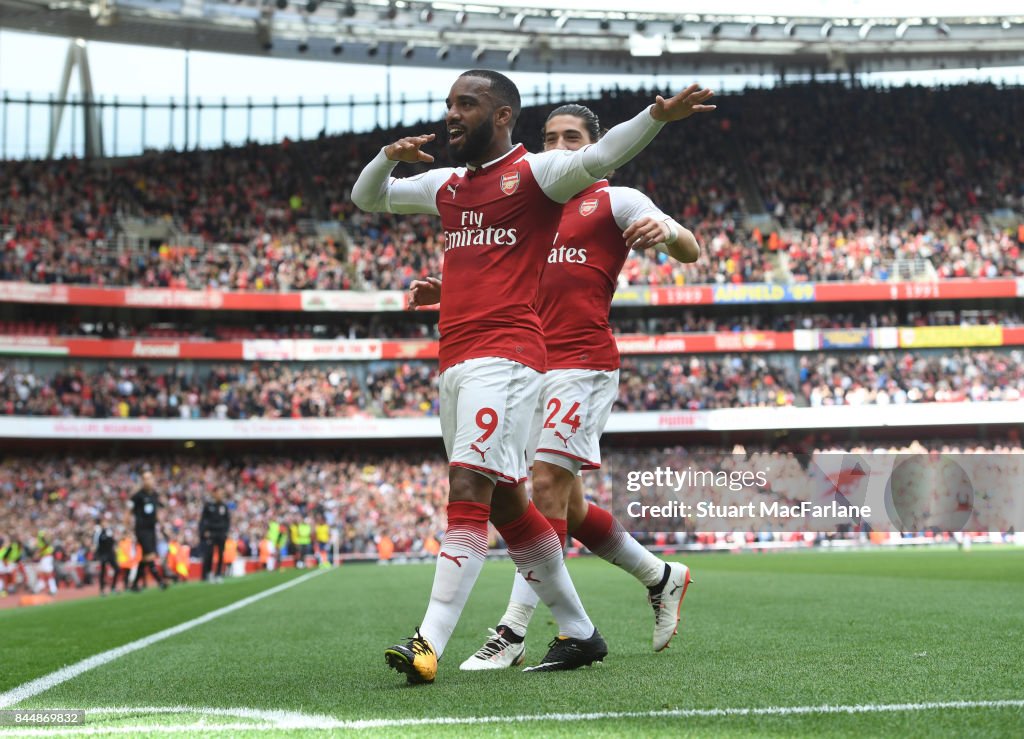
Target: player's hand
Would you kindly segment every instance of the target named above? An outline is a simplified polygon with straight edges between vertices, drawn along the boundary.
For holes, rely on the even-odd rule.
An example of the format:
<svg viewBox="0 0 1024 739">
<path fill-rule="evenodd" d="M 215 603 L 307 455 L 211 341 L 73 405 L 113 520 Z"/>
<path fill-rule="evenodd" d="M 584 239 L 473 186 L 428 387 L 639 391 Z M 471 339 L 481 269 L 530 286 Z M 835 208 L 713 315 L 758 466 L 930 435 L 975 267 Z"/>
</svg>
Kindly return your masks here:
<svg viewBox="0 0 1024 739">
<path fill-rule="evenodd" d="M 403 138 L 394 143 L 384 147 L 385 155 L 389 160 L 413 163 L 422 162 L 429 163 L 434 161 L 434 157 L 424 152 L 419 148 L 435 139 L 436 134 L 423 135 Z"/>
<path fill-rule="evenodd" d="M 651 116 L 657 121 L 670 122 L 682 120 L 695 113 L 711 112 L 715 110 L 717 106 L 703 104 L 715 94 L 709 89 L 701 89 L 699 84 L 694 84 L 667 100 L 659 95 L 650 111 Z"/>
<path fill-rule="evenodd" d="M 435 277 L 428 277 L 424 280 L 415 280 L 411 283 L 409 291 L 409 303 L 411 308 L 428 306 L 438 304 L 441 299 L 441 287 L 442 281 Z"/>
<path fill-rule="evenodd" d="M 623 237 L 628 247 L 632 249 L 640 250 L 652 247 L 659 243 L 665 243 L 671 236 L 668 225 L 662 221 L 649 216 L 640 219 L 631 224 L 623 233 Z"/>
</svg>

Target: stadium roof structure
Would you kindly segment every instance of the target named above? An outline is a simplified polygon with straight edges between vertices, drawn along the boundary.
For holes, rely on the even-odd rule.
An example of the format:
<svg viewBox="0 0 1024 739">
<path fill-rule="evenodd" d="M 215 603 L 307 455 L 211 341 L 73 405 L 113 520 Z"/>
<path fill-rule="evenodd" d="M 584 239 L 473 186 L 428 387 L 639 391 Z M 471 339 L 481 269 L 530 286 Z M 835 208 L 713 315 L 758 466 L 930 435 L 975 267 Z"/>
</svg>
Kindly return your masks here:
<svg viewBox="0 0 1024 739">
<path fill-rule="evenodd" d="M 0 0 L 0 27 L 101 41 L 241 54 L 420 67 L 429 66 L 463 69 L 482 66 L 531 72 L 709 74 L 849 73 L 1024 65 L 1024 14 L 932 17 L 918 16 L 793 16 L 671 12 L 644 9 L 652 3 L 633 3 L 634 10 L 583 9 L 584 4 L 574 3 L 572 8 L 550 8 L 502 3 L 418 2 L 399 0 Z"/>
</svg>

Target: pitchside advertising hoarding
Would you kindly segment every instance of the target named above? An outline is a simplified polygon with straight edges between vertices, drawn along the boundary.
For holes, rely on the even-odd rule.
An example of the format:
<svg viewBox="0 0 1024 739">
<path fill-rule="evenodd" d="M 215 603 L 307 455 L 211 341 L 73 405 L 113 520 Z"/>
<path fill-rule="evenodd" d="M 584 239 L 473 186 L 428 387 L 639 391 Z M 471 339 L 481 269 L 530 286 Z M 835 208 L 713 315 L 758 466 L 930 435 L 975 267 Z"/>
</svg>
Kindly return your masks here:
<svg viewBox="0 0 1024 739">
<path fill-rule="evenodd" d="M 873 344 L 873 331 L 869 329 L 827 329 L 819 331 L 819 349 L 842 349 L 871 348 Z"/>
<path fill-rule="evenodd" d="M 269 292 L 174 288 L 114 288 L 71 285 L 44 285 L 0 281 L 0 302 L 127 307 L 164 308 L 182 310 L 230 310 L 312 312 L 393 312 L 408 309 L 407 293 L 399 290 L 381 291 L 323 291 Z M 828 302 L 857 302 L 901 300 L 949 300 L 1024 296 L 1024 279 L 959 279 L 927 282 L 841 283 L 798 283 L 781 285 L 769 283 L 744 283 L 716 285 L 624 286 L 617 290 L 612 304 L 616 306 L 746 304 Z"/>
<path fill-rule="evenodd" d="M 0 438 L 23 439 L 188 440 L 297 440 L 310 439 L 441 438 L 441 427 L 437 417 L 382 418 L 364 414 L 357 416 L 330 418 L 259 418 L 239 419 L 217 418 L 109 418 L 105 419 L 0 416 Z M 605 432 L 607 444 L 615 434 L 653 434 L 691 431 L 814 430 L 894 427 L 915 428 L 924 427 L 1020 425 L 1022 404 L 1016 400 L 956 404 L 933 403 L 881 406 L 782 407 L 737 408 L 690 411 L 620 412 L 611 413 Z"/>
<path fill-rule="evenodd" d="M 949 347 L 999 346 L 1004 344 L 1004 331 L 1001 325 L 984 325 L 982 326 L 930 326 L 899 329 L 899 343 L 901 347 L 912 348 Z"/>
<path fill-rule="evenodd" d="M 632 532 L 741 532 L 755 535 L 782 532 L 847 533 L 854 532 L 1019 532 L 1024 524 L 1024 453 L 942 453 L 826 452 L 804 455 L 770 452 L 748 454 L 744 451 L 692 453 L 681 450 L 660 455 L 655 466 L 640 464 L 651 460 L 651 455 L 621 455 L 605 473 L 610 483 L 615 516 Z"/>
<path fill-rule="evenodd" d="M 155 359 L 275 361 L 347 361 L 419 359 L 432 360 L 438 357 L 437 341 L 419 339 L 380 340 L 376 339 L 249 339 L 238 341 L 214 341 L 196 338 L 155 339 L 105 339 L 44 336 L 0 335 L 0 355 L 39 356 L 46 355 L 76 358 L 136 358 Z M 980 326 L 946 326 L 940 327 L 799 330 L 786 332 L 750 331 L 648 335 L 619 335 L 615 338 L 622 355 L 655 355 L 754 352 L 803 352 L 836 349 L 877 348 L 881 349 L 983 346 L 1024 346 L 1024 327 Z"/>
</svg>

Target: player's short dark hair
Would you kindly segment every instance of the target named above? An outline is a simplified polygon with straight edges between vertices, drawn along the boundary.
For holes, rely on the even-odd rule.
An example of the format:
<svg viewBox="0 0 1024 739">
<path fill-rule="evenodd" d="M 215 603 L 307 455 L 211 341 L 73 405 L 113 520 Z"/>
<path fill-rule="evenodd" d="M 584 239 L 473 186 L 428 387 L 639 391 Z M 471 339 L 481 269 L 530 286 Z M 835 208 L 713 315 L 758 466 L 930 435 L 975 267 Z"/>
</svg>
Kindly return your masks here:
<svg viewBox="0 0 1024 739">
<path fill-rule="evenodd" d="M 514 127 L 521 111 L 521 97 L 517 86 L 506 76 L 494 70 L 480 69 L 474 69 L 463 72 L 459 77 L 476 77 L 489 80 L 491 84 L 490 91 L 499 104 L 509 106 L 513 112 L 510 123 L 510 129 Z"/>
<path fill-rule="evenodd" d="M 572 116 L 583 120 L 587 131 L 590 136 L 591 141 L 595 142 L 599 140 L 601 133 L 600 123 L 597 115 L 589 108 L 585 106 L 577 104 L 565 104 L 553 110 L 546 119 L 546 123 L 554 117 L 564 115 Z"/>
</svg>

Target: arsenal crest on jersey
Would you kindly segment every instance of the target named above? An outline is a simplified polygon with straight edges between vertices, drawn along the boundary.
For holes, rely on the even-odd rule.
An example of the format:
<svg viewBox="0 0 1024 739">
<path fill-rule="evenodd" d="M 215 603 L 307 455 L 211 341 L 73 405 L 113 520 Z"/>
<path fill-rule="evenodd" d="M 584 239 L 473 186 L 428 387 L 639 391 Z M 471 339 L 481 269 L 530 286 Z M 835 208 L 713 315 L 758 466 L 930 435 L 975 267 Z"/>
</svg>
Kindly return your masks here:
<svg viewBox="0 0 1024 739">
<path fill-rule="evenodd" d="M 520 181 L 520 175 L 518 171 L 503 173 L 500 179 L 500 188 L 505 195 L 512 195 L 518 188 Z"/>
<path fill-rule="evenodd" d="M 587 199 L 582 202 L 579 207 L 579 212 L 581 216 L 588 216 L 596 210 L 598 206 L 598 199 Z"/>
</svg>

